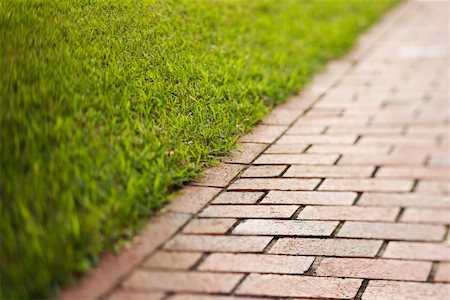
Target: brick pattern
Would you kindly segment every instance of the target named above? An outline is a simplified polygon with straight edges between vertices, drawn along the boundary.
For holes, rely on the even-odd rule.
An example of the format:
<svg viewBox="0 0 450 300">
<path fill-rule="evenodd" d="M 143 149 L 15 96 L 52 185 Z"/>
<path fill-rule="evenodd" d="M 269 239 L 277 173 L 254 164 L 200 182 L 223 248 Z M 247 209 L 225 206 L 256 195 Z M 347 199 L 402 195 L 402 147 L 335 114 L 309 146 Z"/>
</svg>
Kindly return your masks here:
<svg viewBox="0 0 450 300">
<path fill-rule="evenodd" d="M 450 177 L 448 87 L 448 12 L 445 2 L 403 2 L 381 22 L 362 36 L 360 42 L 346 58 L 333 62 L 297 95 L 277 107 L 250 133 L 240 138 L 238 148 L 222 159 L 223 163 L 205 170 L 199 179 L 191 183 L 152 221 L 149 228 L 122 255 L 105 261 L 77 288 L 67 289 L 61 299 L 91 299 L 101 297 L 107 299 L 282 299 L 446 299 L 450 293 L 450 247 L 449 240 L 450 210 Z"/>
</svg>

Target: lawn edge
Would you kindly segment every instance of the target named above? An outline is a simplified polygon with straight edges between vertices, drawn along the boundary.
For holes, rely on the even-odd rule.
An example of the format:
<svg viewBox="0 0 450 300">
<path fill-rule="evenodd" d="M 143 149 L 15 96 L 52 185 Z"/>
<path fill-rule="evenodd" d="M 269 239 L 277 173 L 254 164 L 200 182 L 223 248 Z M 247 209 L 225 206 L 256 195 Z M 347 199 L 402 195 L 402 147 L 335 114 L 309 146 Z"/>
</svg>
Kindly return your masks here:
<svg viewBox="0 0 450 300">
<path fill-rule="evenodd" d="M 223 190 L 232 183 L 241 172 L 247 168 L 250 163 L 258 157 L 264 150 L 247 155 L 244 162 L 239 162 L 239 158 L 243 158 L 245 145 L 252 144 L 264 144 L 264 149 L 271 145 L 322 96 L 326 90 L 330 87 L 365 55 L 389 29 L 389 24 L 402 16 L 398 11 L 406 3 L 402 1 L 388 10 L 373 24 L 364 32 L 357 37 L 353 47 L 344 55 L 328 62 L 320 72 L 314 75 L 307 85 L 299 92 L 278 105 L 255 126 L 252 132 L 256 132 L 265 127 L 279 127 L 280 129 L 276 136 L 270 141 L 258 138 L 257 134 L 249 133 L 240 137 L 238 141 L 238 148 L 232 151 L 236 155 L 223 158 L 221 164 L 205 169 L 197 180 L 190 182 L 181 188 L 177 196 L 172 199 L 167 205 L 152 217 L 143 228 L 123 250 L 117 255 L 110 253 L 103 255 L 98 266 L 85 273 L 81 278 L 79 282 L 63 289 L 60 295 L 60 299 L 68 300 L 105 298 L 118 288 L 123 279 L 143 261 L 163 246 L 166 241 L 176 234 Z M 209 177 L 204 175 L 214 168 L 222 168 L 229 165 L 238 165 L 243 166 L 231 178 L 220 184 L 210 181 Z M 281 110 L 295 111 L 298 115 L 292 118 L 289 122 L 277 121 L 276 114 Z M 203 197 L 191 197 L 194 191 Z"/>
</svg>

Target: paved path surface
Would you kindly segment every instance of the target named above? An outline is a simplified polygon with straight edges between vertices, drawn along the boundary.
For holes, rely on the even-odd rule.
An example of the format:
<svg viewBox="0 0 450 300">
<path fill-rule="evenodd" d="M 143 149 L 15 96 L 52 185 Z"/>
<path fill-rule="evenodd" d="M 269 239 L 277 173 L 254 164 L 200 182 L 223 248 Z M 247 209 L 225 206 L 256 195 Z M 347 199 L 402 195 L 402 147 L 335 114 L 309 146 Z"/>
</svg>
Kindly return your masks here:
<svg viewBox="0 0 450 300">
<path fill-rule="evenodd" d="M 411 299 L 446 299 L 450 294 L 450 262 L 449 234 L 450 214 L 449 187 L 450 171 L 449 167 L 448 42 L 448 2 L 408 2 L 395 9 L 383 21 L 362 37 L 359 46 L 346 57 L 333 63 L 299 95 L 280 106 L 251 134 L 242 138 L 240 150 L 224 160 L 225 164 L 209 169 L 198 181 L 193 183 L 156 218 L 152 219 L 148 227 L 120 257 L 106 257 L 101 266 L 76 286 L 62 293 L 64 299 L 83 299 L 101 296 L 111 299 L 252 299 L 256 298 Z"/>
</svg>

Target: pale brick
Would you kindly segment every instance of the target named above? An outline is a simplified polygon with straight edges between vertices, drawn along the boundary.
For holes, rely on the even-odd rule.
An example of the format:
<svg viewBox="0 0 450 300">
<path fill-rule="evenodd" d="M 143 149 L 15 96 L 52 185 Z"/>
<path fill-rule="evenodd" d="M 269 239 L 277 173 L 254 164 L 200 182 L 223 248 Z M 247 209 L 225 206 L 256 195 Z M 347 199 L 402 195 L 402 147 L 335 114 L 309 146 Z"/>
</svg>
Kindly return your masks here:
<svg viewBox="0 0 450 300">
<path fill-rule="evenodd" d="M 292 126 L 286 133 L 286 135 L 299 134 L 320 134 L 324 132 L 326 127 L 327 126 Z"/>
<path fill-rule="evenodd" d="M 339 161 L 338 165 L 378 165 L 382 166 L 389 165 L 419 165 L 424 163 L 426 159 L 426 155 L 422 154 L 407 155 L 401 154 L 378 155 L 356 154 L 344 154 L 342 158 Z"/>
<path fill-rule="evenodd" d="M 328 191 L 355 191 L 364 192 L 369 191 L 392 192 L 405 192 L 410 191 L 413 186 L 413 180 L 391 180 L 375 179 L 369 178 L 371 179 L 327 179 L 320 185 L 319 190 Z"/>
<path fill-rule="evenodd" d="M 357 279 L 323 278 L 306 276 L 257 274 L 250 274 L 238 288 L 235 294 L 242 295 L 267 296 L 270 297 L 295 297 L 316 298 L 349 299 L 353 299 L 356 295 L 363 280 Z"/>
<path fill-rule="evenodd" d="M 299 207 L 295 205 L 210 205 L 201 212 L 199 216 L 202 217 L 209 217 L 232 218 L 290 218 Z"/>
<path fill-rule="evenodd" d="M 445 197 L 425 195 L 417 193 L 406 193 L 402 194 L 386 193 L 364 193 L 358 201 L 356 205 L 369 206 L 391 206 L 398 207 L 396 206 L 405 207 L 425 207 L 450 208 L 450 201 Z"/>
<path fill-rule="evenodd" d="M 306 206 L 301 212 L 298 217 L 298 219 L 311 220 L 345 220 L 368 221 L 394 221 L 400 210 L 399 208 L 368 207 L 359 207 L 353 206 L 349 207 L 341 206 Z"/>
<path fill-rule="evenodd" d="M 351 192 L 329 192 L 307 191 L 304 192 L 300 191 L 272 191 L 268 193 L 268 195 L 260 202 L 263 204 L 290 204 L 313 205 L 352 205 L 357 196 L 357 193 Z"/>
<path fill-rule="evenodd" d="M 432 155 L 428 162 L 429 165 L 432 166 L 446 167 L 447 169 L 447 177 L 449 173 L 450 161 L 450 157 L 449 153 L 445 153 L 447 154 L 438 154 Z"/>
<path fill-rule="evenodd" d="M 338 155 L 334 154 L 263 154 L 253 163 L 258 164 L 292 164 L 315 165 L 321 165 L 326 164 L 331 165 L 335 163 L 338 159 Z"/>
<path fill-rule="evenodd" d="M 366 166 L 338 166 L 334 165 L 326 166 L 305 166 L 295 165 L 290 167 L 283 177 L 308 177 L 331 178 L 359 178 L 370 177 L 374 170 L 374 167 Z"/>
<path fill-rule="evenodd" d="M 336 145 L 343 144 L 352 144 L 356 141 L 357 137 L 356 135 L 347 135 L 341 134 L 343 135 L 285 135 L 280 138 L 277 142 L 277 144 L 338 144 Z"/>
<path fill-rule="evenodd" d="M 280 254 L 302 255 L 321 256 L 331 256 L 354 257 L 372 257 L 377 254 L 383 242 L 378 240 L 343 239 L 326 239 L 304 238 L 280 238 L 270 250 L 269 253 Z"/>
<path fill-rule="evenodd" d="M 206 187 L 186 186 L 181 190 L 180 194 L 173 199 L 165 208 L 166 210 L 171 211 L 185 213 L 196 213 L 202 209 L 210 200 L 220 192 L 220 189 L 216 188 Z"/>
<path fill-rule="evenodd" d="M 147 268 L 166 269 L 180 269 L 180 270 L 184 269 L 186 270 L 193 266 L 200 258 L 202 254 L 200 253 L 175 252 L 169 252 L 159 251 L 153 255 L 143 263 L 143 266 Z"/>
<path fill-rule="evenodd" d="M 214 219 L 194 219 L 185 226 L 182 231 L 183 233 L 196 234 L 223 234 L 227 232 L 229 228 L 230 228 L 235 224 L 236 220 L 234 219 L 212 218 Z"/>
<path fill-rule="evenodd" d="M 320 154 L 362 154 L 366 155 L 371 154 L 384 155 L 388 153 L 392 146 L 386 145 L 369 146 L 359 145 L 312 145 L 307 151 L 307 153 Z"/>
<path fill-rule="evenodd" d="M 219 273 L 193 272 L 149 272 L 140 270 L 135 272 L 122 284 L 125 288 L 154 291 L 170 291 L 193 292 L 216 293 L 228 293 L 234 288 L 244 275 Z"/>
<path fill-rule="evenodd" d="M 253 204 L 257 202 L 260 198 L 264 196 L 264 192 L 225 192 L 223 193 L 222 193 L 216 198 L 212 201 L 212 203 L 217 204 Z"/>
<path fill-rule="evenodd" d="M 251 143 L 243 143 L 238 146 L 238 148 L 230 152 L 230 153 L 229 157 L 222 159 L 226 162 L 237 163 L 247 164 L 253 161 L 259 154 L 263 152 L 268 145 L 263 144 Z"/>
<path fill-rule="evenodd" d="M 242 177 L 276 177 L 280 175 L 286 170 L 287 166 L 269 165 L 261 165 L 259 166 L 251 166 L 246 170 L 244 172 L 241 176 Z"/>
<path fill-rule="evenodd" d="M 331 117 L 325 116 L 321 117 L 317 116 L 313 116 L 306 118 L 304 117 L 299 119 L 293 126 L 307 125 L 318 126 L 323 125 L 328 126 L 332 126 L 336 125 L 341 126 L 366 126 L 369 122 L 368 117 L 358 118 L 359 119 L 354 118 L 342 117 Z M 336 103 L 332 103 L 329 107 L 335 107 L 342 108 L 342 104 Z M 315 107 L 325 107 L 323 102 L 319 102 Z M 359 103 L 355 103 L 354 106 L 366 106 L 364 102 L 364 104 Z M 375 104 L 378 106 L 380 104 Z"/>
<path fill-rule="evenodd" d="M 377 280 L 375 281 L 370 281 L 362 297 L 363 300 L 385 300 L 389 299 L 402 300 L 447 300 L 450 293 L 450 285 L 423 283 L 409 282 L 381 281 Z"/>
<path fill-rule="evenodd" d="M 290 144 L 286 145 L 274 144 L 269 147 L 264 153 L 269 154 L 299 154 L 304 152 L 309 146 L 310 145 L 302 144 Z"/>
<path fill-rule="evenodd" d="M 169 300 L 268 300 L 265 298 L 243 297 L 229 296 L 209 295 L 193 294 L 176 294 L 166 299 Z"/>
<path fill-rule="evenodd" d="M 106 299 L 111 300 L 161 300 L 166 296 L 164 293 L 160 292 L 141 292 L 135 291 L 119 290 L 114 292 L 111 296 Z"/>
<path fill-rule="evenodd" d="M 427 179 L 433 179 L 450 180 L 450 168 L 434 167 L 422 167 L 412 166 L 410 167 L 384 167 L 380 168 L 377 172 L 376 177 L 385 178 L 404 178 Z"/>
<path fill-rule="evenodd" d="M 280 107 L 277 107 L 270 112 L 268 116 L 266 116 L 262 122 L 262 124 L 277 125 L 289 125 L 295 121 L 303 112 L 302 110 L 294 109 L 288 109 Z"/>
<path fill-rule="evenodd" d="M 424 223 L 445 224 L 450 224 L 450 209 L 441 209 L 419 208 L 407 208 L 403 213 L 401 219 L 399 219 L 403 222 L 416 223 Z"/>
<path fill-rule="evenodd" d="M 444 155 L 449 153 L 450 149 L 449 147 L 433 145 L 396 145 L 392 153 L 396 155 L 397 154 L 402 154 L 406 153 L 411 154 L 418 154 L 416 153 L 429 155 L 430 154 L 444 154 Z"/>
<path fill-rule="evenodd" d="M 213 253 L 199 266 L 199 270 L 206 271 L 235 272 L 243 272 L 268 273 L 291 274 L 302 274 L 307 271 L 314 261 L 313 257 L 290 256 L 284 255 L 252 254 L 235 254 Z"/>
<path fill-rule="evenodd" d="M 329 221 L 311 221 L 289 220 L 259 220 L 255 219 L 253 220 L 246 220 L 242 222 L 233 230 L 233 234 L 244 235 L 283 235 L 290 236 L 288 235 L 303 236 L 329 236 L 337 226 L 339 222 Z"/>
<path fill-rule="evenodd" d="M 442 241 L 447 229 L 443 226 L 435 225 L 409 224 L 389 223 L 363 222 L 357 222 L 349 221 L 345 223 L 336 235 L 340 237 L 361 238 L 383 239 L 398 240 L 438 241 Z"/>
<path fill-rule="evenodd" d="M 288 128 L 287 126 L 265 125 L 260 124 L 254 127 L 252 133 L 242 136 L 239 140 L 239 142 L 258 143 L 268 143 L 268 144 L 272 143 Z"/>
<path fill-rule="evenodd" d="M 312 190 L 319 184 L 320 180 L 318 179 L 301 179 L 279 178 L 268 178 L 266 179 L 239 179 L 234 182 L 229 188 L 229 190 Z"/>
<path fill-rule="evenodd" d="M 432 137 L 428 137 L 404 136 L 389 137 L 383 136 L 363 136 L 357 143 L 363 145 L 378 144 L 401 145 L 421 145 L 434 144 L 436 139 L 436 138 Z"/>
<path fill-rule="evenodd" d="M 366 126 L 362 127 L 348 126 L 332 126 L 327 129 L 326 133 L 342 134 L 346 134 L 355 133 L 359 135 L 378 135 L 376 134 L 386 135 L 401 134 L 403 131 L 403 126 L 399 125 L 393 125 L 385 126 L 379 125 L 381 126 Z"/>
<path fill-rule="evenodd" d="M 438 195 L 447 197 L 450 196 L 450 182 L 432 181 L 427 181 L 423 180 L 425 181 L 419 181 L 416 190 L 419 193 Z"/>
<path fill-rule="evenodd" d="M 270 241 L 272 237 L 255 237 L 233 236 L 195 235 L 178 235 L 165 244 L 163 248 L 170 250 L 198 251 L 213 252 L 261 252 L 267 245 Z"/>
<path fill-rule="evenodd" d="M 197 180 L 190 184 L 197 185 L 209 186 L 218 187 L 224 187 L 228 185 L 232 180 L 235 177 L 244 169 L 244 165 L 228 164 L 222 164 L 213 166 L 205 170 Z"/>
<path fill-rule="evenodd" d="M 441 282 L 450 283 L 450 263 L 439 263 L 437 269 L 434 279 L 435 282 Z M 449 294 L 450 296 L 450 291 Z"/>
<path fill-rule="evenodd" d="M 400 242 L 390 241 L 382 257 L 391 258 L 417 260 L 447 261 L 450 261 L 450 246 L 440 243 L 430 243 L 408 242 Z"/>
<path fill-rule="evenodd" d="M 405 261 L 401 260 L 393 260 L 362 258 L 324 258 L 321 262 L 315 273 L 315 274 L 319 276 L 344 277 L 374 279 L 406 280 L 421 281 L 426 281 L 431 270 L 432 262 Z"/>
</svg>

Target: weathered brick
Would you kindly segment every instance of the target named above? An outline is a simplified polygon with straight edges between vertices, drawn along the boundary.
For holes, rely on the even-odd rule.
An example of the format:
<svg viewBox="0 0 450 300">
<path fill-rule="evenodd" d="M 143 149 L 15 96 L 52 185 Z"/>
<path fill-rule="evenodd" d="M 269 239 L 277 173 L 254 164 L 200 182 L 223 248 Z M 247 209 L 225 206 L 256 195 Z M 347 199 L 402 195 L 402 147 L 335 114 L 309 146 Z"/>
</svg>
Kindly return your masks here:
<svg viewBox="0 0 450 300">
<path fill-rule="evenodd" d="M 437 269 L 434 279 L 435 282 L 441 282 L 450 283 L 450 263 L 439 263 Z M 450 295 L 450 291 L 448 294 Z"/>
<path fill-rule="evenodd" d="M 246 170 L 244 172 L 241 176 L 242 177 L 276 177 L 283 173 L 287 166 L 271 165 L 262 165 L 258 166 L 251 166 Z"/>
<path fill-rule="evenodd" d="M 400 240 L 436 241 L 441 241 L 445 234 L 446 230 L 445 226 L 435 225 L 409 224 L 389 223 L 363 222 L 357 222 L 349 221 L 345 223 L 336 235 L 340 237 L 363 238 L 381 239 Z"/>
<path fill-rule="evenodd" d="M 384 167 L 380 168 L 377 172 L 376 177 L 385 178 L 406 178 L 425 179 L 450 180 L 450 168 L 434 167 L 422 167 L 412 166 L 410 167 Z"/>
<path fill-rule="evenodd" d="M 187 270 L 197 262 L 200 258 L 202 254 L 200 253 L 175 252 L 174 252 L 159 251 L 153 255 L 143 263 L 143 266 L 148 268 L 167 269 L 183 269 Z"/>
<path fill-rule="evenodd" d="M 272 191 L 268 193 L 268 195 L 260 202 L 263 204 L 291 204 L 314 205 L 352 205 L 357 196 L 357 193 L 351 192 L 328 192 L 306 191 Z"/>
<path fill-rule="evenodd" d="M 307 165 L 326 164 L 331 165 L 335 163 L 338 159 L 338 155 L 334 154 L 263 154 L 253 163 L 258 164 L 302 164 Z"/>
<path fill-rule="evenodd" d="M 273 246 L 268 253 L 281 254 L 301 255 L 322 256 L 331 256 L 354 257 L 372 257 L 376 255 L 380 248 L 383 241 L 375 240 L 345 239 L 326 239 L 304 238 L 280 238 Z"/>
<path fill-rule="evenodd" d="M 252 133 L 242 136 L 239 140 L 239 142 L 258 143 L 265 143 L 269 144 L 274 142 L 288 127 L 287 126 L 267 125 L 263 125 L 261 124 L 254 127 Z"/>
<path fill-rule="evenodd" d="M 339 166 L 335 165 L 325 166 L 320 165 L 318 166 L 307 166 L 295 165 L 290 167 L 283 177 L 308 177 L 331 178 L 344 178 L 346 177 L 351 178 L 370 177 L 374 170 L 374 167 L 368 166 Z"/>
<path fill-rule="evenodd" d="M 258 155 L 264 151 L 264 150 L 268 145 L 263 144 L 251 143 L 243 143 L 238 146 L 238 148 L 234 150 L 230 153 L 229 157 L 222 159 L 226 162 L 237 163 L 247 164 L 253 161 Z"/>
<path fill-rule="evenodd" d="M 392 153 L 394 155 L 401 155 L 402 153 L 415 154 L 413 155 L 420 154 L 426 155 L 435 154 L 448 154 L 450 149 L 448 146 L 426 145 L 396 145 L 393 150 Z"/>
<path fill-rule="evenodd" d="M 432 166 L 441 167 L 446 167 L 447 169 L 447 177 L 448 175 L 448 169 L 450 165 L 450 157 L 449 153 L 445 153 L 447 154 L 433 154 L 429 160 L 428 163 L 428 165 Z"/>
<path fill-rule="evenodd" d="M 315 273 L 319 276 L 344 277 L 374 279 L 406 280 L 421 281 L 426 281 L 431 270 L 432 262 L 405 261 L 401 260 L 372 259 L 370 258 L 324 258 L 321 262 Z"/>
<path fill-rule="evenodd" d="M 436 195 L 447 196 L 447 198 L 450 194 L 450 182 L 434 181 L 428 181 L 422 180 L 424 181 L 419 181 L 416 190 L 418 193 L 431 194 Z"/>
<path fill-rule="evenodd" d="M 267 245 L 270 241 L 272 237 L 255 237 L 233 236 L 195 235 L 178 235 L 164 245 L 164 249 L 173 250 L 197 251 L 214 252 L 261 252 Z"/>
<path fill-rule="evenodd" d="M 308 270 L 314 261 L 314 257 L 305 257 L 297 256 L 279 255 L 257 254 L 235 254 L 213 253 L 199 266 L 199 270 L 208 271 L 235 272 L 275 273 L 284 274 L 301 274 Z"/>
<path fill-rule="evenodd" d="M 446 197 L 435 196 L 425 195 L 417 193 L 404 193 L 400 194 L 390 193 L 364 193 L 358 201 L 356 205 L 369 206 L 391 206 L 398 207 L 396 206 L 405 207 L 435 207 L 450 208 L 450 201 L 448 201 Z"/>
<path fill-rule="evenodd" d="M 215 293 L 227 293 L 231 291 L 241 279 L 243 275 L 234 274 L 198 272 L 152 272 L 137 270 L 122 284 L 125 288 L 154 291 L 173 291 Z"/>
<path fill-rule="evenodd" d="M 239 179 L 234 182 L 229 188 L 229 190 L 312 190 L 319 184 L 320 180 L 318 179 L 301 179 L 279 178 L 268 178 L 266 179 Z"/>
<path fill-rule="evenodd" d="M 228 296 L 215 295 L 207 294 L 175 294 L 166 299 L 169 300 L 264 300 L 265 298 L 244 297 Z"/>
<path fill-rule="evenodd" d="M 295 125 L 293 126 L 308 125 L 320 126 L 321 125 L 332 126 L 336 125 L 341 126 L 366 126 L 369 122 L 368 117 L 358 118 L 359 119 L 354 118 L 342 117 L 317 116 L 312 116 L 307 118 L 305 117 L 301 118 L 293 124 Z M 327 104 L 328 106 L 321 106 L 326 103 L 320 102 L 314 107 L 337 107 L 342 108 L 342 104 L 336 103 Z M 358 105 L 362 105 L 360 102 Z M 379 104 L 376 105 L 379 106 Z"/>
<path fill-rule="evenodd" d="M 345 220 L 368 221 L 394 221 L 400 210 L 399 208 L 368 207 L 359 207 L 353 206 L 349 207 L 343 206 L 308 206 L 303 209 L 297 219 L 324 220 Z"/>
<path fill-rule="evenodd" d="M 428 137 L 420 136 L 422 137 L 410 136 L 397 136 L 393 137 L 379 136 L 363 136 L 357 143 L 363 145 L 378 144 L 382 144 L 397 145 L 401 144 L 406 145 L 420 145 L 433 144 L 437 140 L 433 137 Z"/>
<path fill-rule="evenodd" d="M 235 177 L 244 169 L 244 165 L 230 164 L 222 164 L 210 167 L 204 171 L 200 177 L 195 181 L 189 184 L 198 185 L 218 187 L 224 187 L 228 185 L 232 180 Z"/>
<path fill-rule="evenodd" d="M 233 218 L 290 218 L 299 207 L 295 205 L 210 205 L 201 212 L 200 215 L 202 217 L 210 217 Z"/>
<path fill-rule="evenodd" d="M 357 196 L 357 194 L 353 192 L 328 192 L 306 191 L 272 191 L 268 193 L 268 195 L 260 202 L 263 204 L 291 204 L 314 205 L 352 205 Z"/>
<path fill-rule="evenodd" d="M 347 135 L 341 134 L 343 135 L 285 135 L 280 138 L 277 142 L 277 144 L 338 144 L 336 145 L 345 144 L 352 144 L 356 141 L 357 137 L 356 135 Z"/>
<path fill-rule="evenodd" d="M 283 145 L 279 144 L 275 144 L 271 146 L 263 153 L 270 154 L 299 154 L 304 152 L 309 145 L 305 144 L 291 144 Z"/>
<path fill-rule="evenodd" d="M 276 297 L 292 297 L 346 299 L 354 299 L 363 280 L 357 279 L 324 278 L 305 276 L 261 274 L 250 274 L 237 289 L 236 294 L 241 295 L 263 296 Z"/>
<path fill-rule="evenodd" d="M 442 209 L 420 208 L 407 208 L 403 213 L 400 220 L 403 222 L 418 223 L 425 223 L 446 224 L 450 224 L 450 209 Z"/>
<path fill-rule="evenodd" d="M 214 219 L 194 219 L 187 224 L 183 229 L 182 233 L 197 234 L 223 234 L 227 232 L 229 228 L 230 228 L 235 224 L 236 220 L 234 219 L 212 218 Z"/>
<path fill-rule="evenodd" d="M 410 191 L 413 186 L 413 180 L 391 180 L 375 179 L 369 178 L 371 179 L 327 179 L 320 185 L 319 190 L 328 191 L 357 191 L 364 192 L 368 191 L 393 192 L 405 192 Z"/>
<path fill-rule="evenodd" d="M 212 203 L 217 204 L 253 204 L 257 202 L 260 198 L 264 196 L 264 192 L 224 192 L 219 195 L 216 199 L 214 199 Z"/>
<path fill-rule="evenodd" d="M 267 116 L 262 120 L 262 124 L 279 125 L 289 125 L 294 122 L 296 118 L 300 116 L 303 112 L 302 110 L 294 109 L 288 109 L 280 107 L 277 107 L 270 112 L 268 116 Z"/>
<path fill-rule="evenodd" d="M 376 155 L 358 154 L 344 154 L 342 158 L 339 161 L 338 165 L 378 165 L 382 166 L 387 165 L 419 165 L 424 163 L 426 159 L 426 155 L 422 154 L 407 155 L 401 154 Z"/>
<path fill-rule="evenodd" d="M 221 191 L 217 188 L 190 186 L 185 186 L 182 190 L 178 196 L 173 199 L 165 208 L 165 210 L 184 213 L 189 213 L 194 214 L 201 210 L 202 207 Z"/>
<path fill-rule="evenodd" d="M 362 127 L 348 126 L 332 126 L 327 129 L 326 133 L 335 133 L 346 134 L 355 133 L 359 135 L 378 135 L 376 134 L 386 135 L 401 134 L 403 131 L 403 126 L 401 125 L 390 124 L 387 126 L 381 124 L 377 126 L 366 126 Z"/>
<path fill-rule="evenodd" d="M 446 300 L 450 292 L 450 285 L 425 283 L 409 282 L 386 281 L 370 280 L 362 298 L 364 300 L 383 300 L 387 299 L 406 300 L 422 300 L 426 299 L 433 300 Z"/>
<path fill-rule="evenodd" d="M 450 261 L 450 246 L 440 243 L 430 243 L 408 242 L 402 242 L 390 241 L 382 257 L 391 258 L 406 259 L 415 260 Z"/>
<path fill-rule="evenodd" d="M 326 126 L 292 126 L 286 133 L 286 135 L 299 134 L 320 134 L 325 130 Z"/>
<path fill-rule="evenodd" d="M 253 219 L 251 220 L 246 220 L 242 222 L 233 230 L 233 234 L 246 235 L 284 235 L 307 236 L 330 236 L 338 224 L 338 222 L 332 221 L 311 221 L 289 220 L 263 220 Z"/>
<path fill-rule="evenodd" d="M 382 155 L 387 154 L 391 147 L 392 146 L 386 145 L 369 146 L 361 145 L 312 145 L 307 151 L 307 153 L 328 154 L 365 154 L 363 155 L 373 154 Z"/>
<path fill-rule="evenodd" d="M 114 292 L 111 296 L 106 299 L 111 300 L 162 300 L 166 295 L 162 292 L 141 292 L 135 291 L 119 290 Z"/>
</svg>

